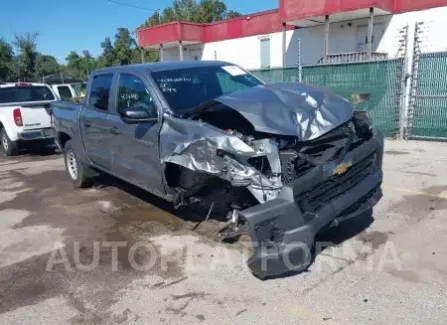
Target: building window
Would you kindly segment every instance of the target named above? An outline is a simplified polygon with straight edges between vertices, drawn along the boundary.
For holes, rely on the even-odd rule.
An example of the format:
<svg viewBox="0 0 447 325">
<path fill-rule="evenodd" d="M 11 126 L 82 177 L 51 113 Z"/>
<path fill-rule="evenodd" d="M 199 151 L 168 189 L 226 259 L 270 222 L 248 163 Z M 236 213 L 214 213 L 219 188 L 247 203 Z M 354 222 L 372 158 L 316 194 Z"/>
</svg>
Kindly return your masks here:
<svg viewBox="0 0 447 325">
<path fill-rule="evenodd" d="M 356 50 L 359 51 L 366 51 L 368 42 L 368 25 L 361 25 L 357 26 L 357 43 Z M 377 48 L 378 44 L 383 36 L 385 27 L 383 23 L 377 23 L 373 25 L 373 29 L 372 44 L 373 52 Z"/>
</svg>

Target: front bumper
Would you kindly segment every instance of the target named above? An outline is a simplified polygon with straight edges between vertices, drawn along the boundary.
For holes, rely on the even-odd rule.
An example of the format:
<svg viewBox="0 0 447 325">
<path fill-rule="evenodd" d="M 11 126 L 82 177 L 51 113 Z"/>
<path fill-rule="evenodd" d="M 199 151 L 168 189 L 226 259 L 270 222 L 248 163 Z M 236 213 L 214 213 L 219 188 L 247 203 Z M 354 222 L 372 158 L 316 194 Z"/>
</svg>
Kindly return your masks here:
<svg viewBox="0 0 447 325">
<path fill-rule="evenodd" d="M 337 225 L 341 221 L 357 216 L 374 206 L 380 199 L 382 195 L 380 187 L 382 181 L 383 135 L 375 130 L 372 138 L 357 148 L 347 153 L 343 160 L 353 165 L 343 174 L 336 176 L 329 172 L 326 165 L 315 168 L 296 180 L 284 186 L 277 198 L 240 212 L 247 222 L 255 254 L 246 261 L 250 269 L 259 279 L 305 269 L 311 263 L 311 250 L 314 244 L 316 234 L 325 227 Z"/>
<path fill-rule="evenodd" d="M 33 140 L 39 140 L 50 139 L 54 138 L 54 133 L 52 128 L 44 128 L 42 129 L 38 129 L 28 130 L 18 133 L 18 139 L 28 141 Z"/>
</svg>

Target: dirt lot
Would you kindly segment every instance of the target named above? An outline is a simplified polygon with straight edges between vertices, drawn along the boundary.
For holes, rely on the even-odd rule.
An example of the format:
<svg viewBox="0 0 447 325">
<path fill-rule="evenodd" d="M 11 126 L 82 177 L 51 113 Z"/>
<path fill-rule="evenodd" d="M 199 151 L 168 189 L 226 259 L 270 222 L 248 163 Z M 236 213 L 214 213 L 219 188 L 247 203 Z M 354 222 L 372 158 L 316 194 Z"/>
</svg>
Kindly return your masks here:
<svg viewBox="0 0 447 325">
<path fill-rule="evenodd" d="M 264 281 L 260 281 L 251 275 L 244 264 L 248 251 L 243 244 L 221 244 L 216 239 L 216 224 L 212 221 L 199 225 L 187 212 L 173 213 L 169 205 L 140 190 L 106 177 L 91 190 L 74 190 L 68 181 L 61 158 L 57 155 L 26 155 L 11 159 L 1 156 L 0 161 L 0 324 L 239 324 L 444 324 L 447 317 L 447 143 L 387 141 L 386 145 L 384 197 L 374 211 L 373 217 L 367 215 L 345 223 L 318 238 L 323 247 L 330 242 L 334 245 L 322 251 L 307 272 Z"/>
</svg>

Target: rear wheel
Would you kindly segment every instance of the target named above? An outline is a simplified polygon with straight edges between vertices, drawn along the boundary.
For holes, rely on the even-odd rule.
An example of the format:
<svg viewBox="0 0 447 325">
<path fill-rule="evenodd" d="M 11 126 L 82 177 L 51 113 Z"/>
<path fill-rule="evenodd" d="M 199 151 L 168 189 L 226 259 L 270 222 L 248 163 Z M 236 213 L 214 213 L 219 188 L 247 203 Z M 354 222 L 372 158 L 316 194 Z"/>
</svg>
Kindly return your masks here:
<svg viewBox="0 0 447 325">
<path fill-rule="evenodd" d="M 0 138 L 1 144 L 7 156 L 14 156 L 18 154 L 19 150 L 18 145 L 16 141 L 12 141 L 7 134 L 4 128 L 3 127 L 0 131 Z"/>
<path fill-rule="evenodd" d="M 87 166 L 80 160 L 78 155 L 72 145 L 72 141 L 68 141 L 64 147 L 64 157 L 66 169 L 73 185 L 78 188 L 84 188 L 88 187 L 92 184 L 92 180 L 89 174 L 91 169 Z"/>
</svg>

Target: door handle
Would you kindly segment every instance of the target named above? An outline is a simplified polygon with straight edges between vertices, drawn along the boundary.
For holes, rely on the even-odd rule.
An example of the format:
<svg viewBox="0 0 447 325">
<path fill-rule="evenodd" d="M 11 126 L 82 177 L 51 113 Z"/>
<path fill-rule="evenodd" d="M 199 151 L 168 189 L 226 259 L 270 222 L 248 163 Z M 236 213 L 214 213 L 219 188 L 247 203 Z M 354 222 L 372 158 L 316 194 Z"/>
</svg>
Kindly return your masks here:
<svg viewBox="0 0 447 325">
<path fill-rule="evenodd" d="M 117 127 L 115 126 L 114 126 L 110 128 L 109 131 L 111 134 L 118 135 L 121 133 Z"/>
<path fill-rule="evenodd" d="M 86 128 L 89 128 L 91 126 L 91 122 L 89 121 L 84 121 L 83 124 Z"/>
</svg>

